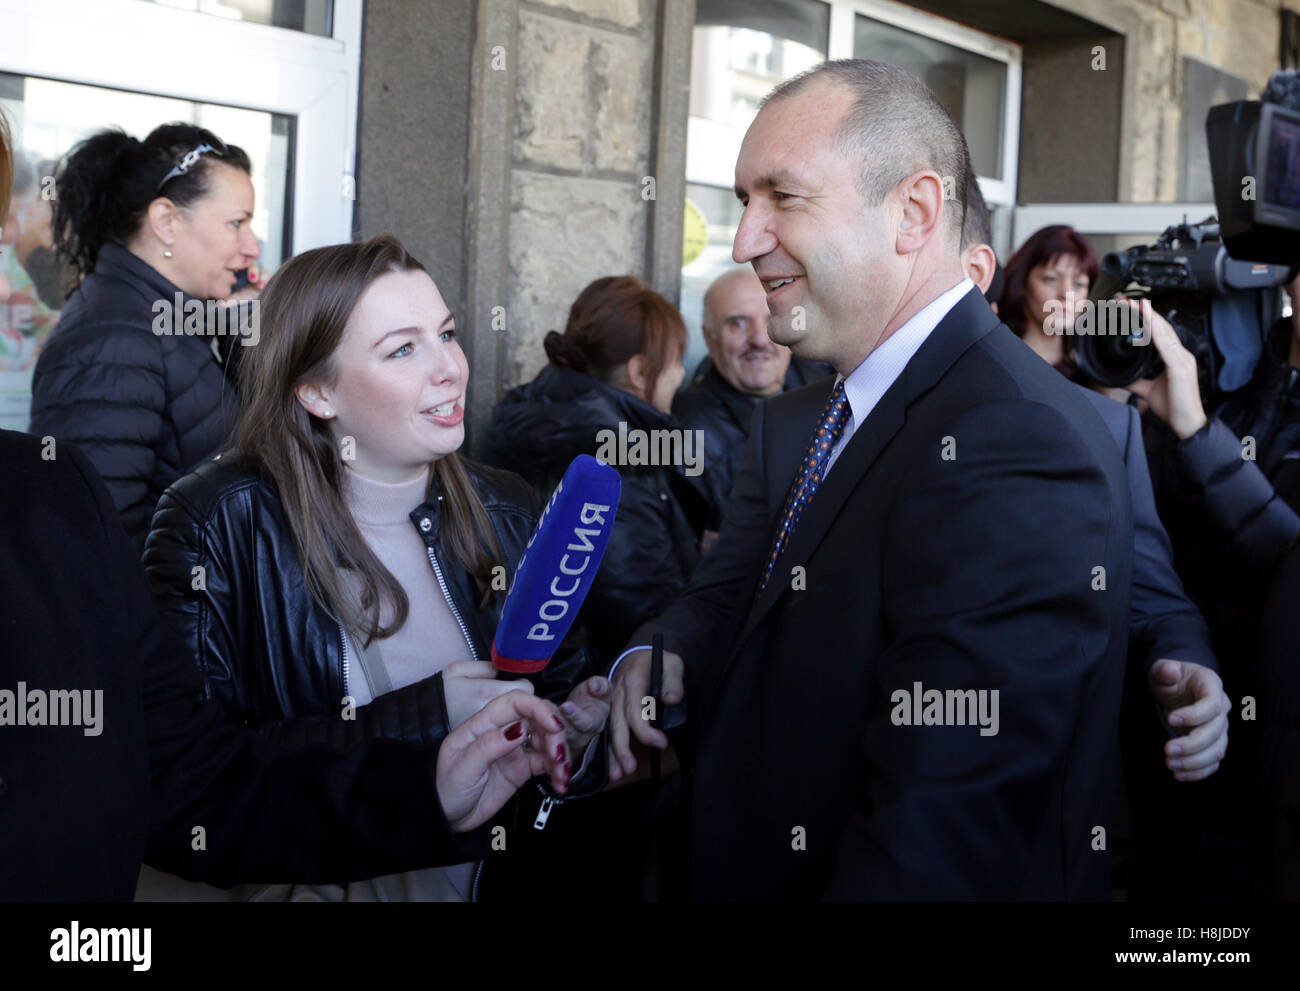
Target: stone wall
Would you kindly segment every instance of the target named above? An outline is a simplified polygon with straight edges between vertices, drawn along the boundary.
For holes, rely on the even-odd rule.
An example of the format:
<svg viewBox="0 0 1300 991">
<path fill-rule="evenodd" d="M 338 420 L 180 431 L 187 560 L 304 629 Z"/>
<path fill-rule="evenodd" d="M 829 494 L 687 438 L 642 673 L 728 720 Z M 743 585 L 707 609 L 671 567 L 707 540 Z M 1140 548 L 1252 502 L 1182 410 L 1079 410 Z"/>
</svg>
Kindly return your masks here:
<svg viewBox="0 0 1300 991">
<path fill-rule="evenodd" d="M 1174 202 L 1200 189 L 1188 190 L 1187 155 L 1196 153 L 1196 137 L 1189 138 L 1188 129 L 1203 129 L 1203 118 L 1187 113 L 1189 59 L 1245 83 L 1250 98 L 1256 98 L 1277 62 L 1281 4 L 1274 0 L 1061 0 L 1056 6 L 1106 26 L 1125 36 L 1123 59 L 1124 88 L 1118 200 L 1128 202 Z"/>
<path fill-rule="evenodd" d="M 655 45 L 652 4 L 638 0 L 529 0 L 518 4 L 513 135 L 510 166 L 506 382 L 512 384 L 529 379 L 546 363 L 541 342 L 547 331 L 564 329 L 568 307 L 584 286 L 597 277 L 614 274 L 646 275 L 646 229 L 651 201 L 643 198 L 644 178 L 650 174 L 652 64 Z"/>
<path fill-rule="evenodd" d="M 394 232 L 429 270 L 452 313 L 462 314 L 466 301 L 464 295 L 467 161 L 466 153 L 470 123 L 470 86 L 475 30 L 472 3 L 418 5 L 416 17 L 410 0 L 367 0 L 365 10 L 358 120 L 357 200 L 353 234 L 364 238 L 383 232 Z"/>
</svg>

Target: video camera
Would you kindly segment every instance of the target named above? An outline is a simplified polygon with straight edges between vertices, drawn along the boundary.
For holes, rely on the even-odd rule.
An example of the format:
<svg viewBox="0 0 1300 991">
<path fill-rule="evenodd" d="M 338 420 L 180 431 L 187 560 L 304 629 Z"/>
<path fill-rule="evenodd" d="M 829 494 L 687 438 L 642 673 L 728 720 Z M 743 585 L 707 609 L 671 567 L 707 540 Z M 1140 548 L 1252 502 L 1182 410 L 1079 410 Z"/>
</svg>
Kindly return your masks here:
<svg viewBox="0 0 1300 991">
<path fill-rule="evenodd" d="M 1122 290 L 1129 299 L 1150 298 L 1154 309 L 1166 318 L 1197 360 L 1203 397 L 1234 391 L 1248 382 L 1263 349 L 1266 332 L 1281 313 L 1281 287 L 1293 279 L 1300 259 L 1300 111 L 1275 102 L 1241 101 L 1210 108 L 1206 127 L 1218 220 L 1170 226 L 1154 244 L 1106 254 L 1094 295 L 1103 300 Z M 1125 386 L 1137 379 L 1158 376 L 1164 367 L 1145 327 L 1122 333 L 1075 337 L 1074 358 L 1083 374 L 1102 386 Z"/>
</svg>

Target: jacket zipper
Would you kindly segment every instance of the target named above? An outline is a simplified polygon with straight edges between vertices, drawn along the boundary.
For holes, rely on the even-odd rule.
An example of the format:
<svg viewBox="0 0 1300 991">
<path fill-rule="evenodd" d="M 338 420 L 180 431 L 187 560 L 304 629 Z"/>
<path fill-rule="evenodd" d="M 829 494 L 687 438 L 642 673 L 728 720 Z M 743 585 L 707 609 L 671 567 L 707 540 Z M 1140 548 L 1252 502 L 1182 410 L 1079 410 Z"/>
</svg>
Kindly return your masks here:
<svg viewBox="0 0 1300 991">
<path fill-rule="evenodd" d="M 533 824 L 535 829 L 541 830 L 544 829 L 551 812 L 554 805 L 558 804 L 558 800 L 544 793 L 544 797 Z"/>
<path fill-rule="evenodd" d="M 451 596 L 433 548 L 426 545 L 426 549 L 437 580 L 444 596 L 472 654 L 474 660 L 481 660 L 466 625 L 461 616 Z"/>
<path fill-rule="evenodd" d="M 426 545 L 426 550 L 440 588 L 470 650 L 474 660 L 481 660 L 467 627 L 452 598 L 434 550 L 431 546 Z M 471 902 L 478 902 L 480 886 L 485 861 L 479 860 L 475 867 L 471 888 Z"/>
<path fill-rule="evenodd" d="M 340 623 L 338 624 L 342 654 L 342 674 L 345 696 L 350 698 L 349 683 L 349 676 L 350 658 L 348 646 L 348 640 L 344 626 Z"/>
</svg>

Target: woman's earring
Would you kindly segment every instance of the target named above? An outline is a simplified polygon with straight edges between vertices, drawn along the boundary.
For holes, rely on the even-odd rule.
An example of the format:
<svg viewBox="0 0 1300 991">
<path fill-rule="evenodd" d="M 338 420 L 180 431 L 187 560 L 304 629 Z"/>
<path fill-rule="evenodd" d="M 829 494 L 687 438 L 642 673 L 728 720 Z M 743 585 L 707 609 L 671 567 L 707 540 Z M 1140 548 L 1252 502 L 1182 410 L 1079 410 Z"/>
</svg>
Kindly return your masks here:
<svg viewBox="0 0 1300 991">
<path fill-rule="evenodd" d="M 173 258 L 173 252 L 169 246 L 165 246 L 163 250 L 163 256 L 166 258 Z"/>
</svg>

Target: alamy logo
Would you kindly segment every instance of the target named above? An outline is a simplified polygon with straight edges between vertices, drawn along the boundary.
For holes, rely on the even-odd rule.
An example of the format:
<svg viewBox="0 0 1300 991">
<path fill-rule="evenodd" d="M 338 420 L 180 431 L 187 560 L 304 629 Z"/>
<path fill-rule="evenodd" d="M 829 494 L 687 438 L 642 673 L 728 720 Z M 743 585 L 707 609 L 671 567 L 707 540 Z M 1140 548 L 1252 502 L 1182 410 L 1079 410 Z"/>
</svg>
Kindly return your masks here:
<svg viewBox="0 0 1300 991">
<path fill-rule="evenodd" d="M 665 429 L 644 430 L 628 428 L 627 422 L 619 422 L 617 434 L 613 429 L 602 429 L 595 435 L 599 446 L 594 456 L 604 464 L 633 467 L 644 466 L 683 466 L 687 476 L 699 476 L 703 471 L 703 430 Z"/>
<path fill-rule="evenodd" d="M 153 320 L 152 329 L 156 336 L 239 336 L 243 346 L 254 346 L 260 341 L 260 300 L 256 299 L 236 304 L 226 304 L 216 300 L 201 300 L 176 292 L 173 299 L 156 299 L 152 306 Z"/>
<path fill-rule="evenodd" d="M 941 691 L 937 689 L 923 690 L 922 682 L 913 682 L 913 689 L 897 689 L 890 695 L 893 706 L 891 721 L 895 726 L 925 726 L 942 725 L 951 726 L 980 725 L 980 736 L 997 735 L 999 727 L 999 690 L 975 689 Z"/>
<path fill-rule="evenodd" d="M 50 959 L 55 962 L 130 962 L 134 971 L 148 971 L 151 966 L 151 928 L 93 928 L 81 929 L 78 921 L 74 920 L 67 929 L 57 928 L 51 931 Z"/>
<path fill-rule="evenodd" d="M 1099 300 L 1084 299 L 1078 302 L 1072 293 L 1067 293 L 1066 301 L 1050 300 L 1044 305 L 1047 314 L 1042 331 L 1047 335 L 1094 336 L 1128 336 L 1136 346 L 1145 346 L 1151 342 L 1151 328 L 1142 318 L 1139 310 L 1122 300 Z M 1069 313 L 1075 314 L 1074 320 L 1069 319 Z"/>
<path fill-rule="evenodd" d="M 102 732 L 103 690 L 28 690 L 26 683 L 20 680 L 16 690 L 0 689 L 0 726 L 84 726 L 84 736 L 99 736 Z"/>
</svg>

